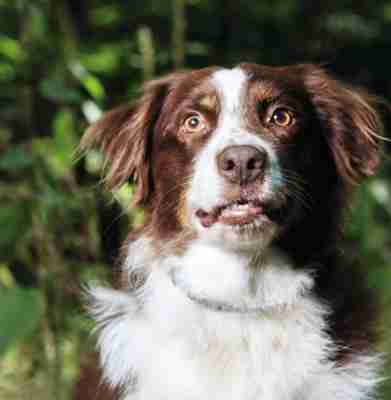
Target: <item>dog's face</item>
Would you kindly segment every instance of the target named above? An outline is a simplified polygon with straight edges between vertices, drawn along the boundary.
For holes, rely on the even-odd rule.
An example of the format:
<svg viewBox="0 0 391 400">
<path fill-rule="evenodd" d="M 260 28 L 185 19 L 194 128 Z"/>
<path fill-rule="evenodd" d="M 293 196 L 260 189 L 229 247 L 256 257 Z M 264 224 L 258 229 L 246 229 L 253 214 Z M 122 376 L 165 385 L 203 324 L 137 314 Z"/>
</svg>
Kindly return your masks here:
<svg viewBox="0 0 391 400">
<path fill-rule="evenodd" d="M 107 114 L 88 131 L 84 139 L 84 146 L 96 141 L 100 144 L 111 164 L 107 179 L 109 187 L 115 188 L 133 176 L 138 184 L 134 203 L 145 204 L 154 234 L 163 238 L 182 233 L 197 235 L 200 239 L 235 248 L 267 245 L 304 220 L 322 205 L 333 207 L 339 192 L 345 191 L 362 177 L 373 173 L 378 161 L 376 135 L 381 134 L 381 124 L 368 96 L 331 78 L 320 68 L 309 65 L 276 68 L 249 64 L 243 64 L 233 69 L 211 68 L 174 74 L 147 84 L 143 95 L 137 104 L 117 109 Z"/>
</svg>

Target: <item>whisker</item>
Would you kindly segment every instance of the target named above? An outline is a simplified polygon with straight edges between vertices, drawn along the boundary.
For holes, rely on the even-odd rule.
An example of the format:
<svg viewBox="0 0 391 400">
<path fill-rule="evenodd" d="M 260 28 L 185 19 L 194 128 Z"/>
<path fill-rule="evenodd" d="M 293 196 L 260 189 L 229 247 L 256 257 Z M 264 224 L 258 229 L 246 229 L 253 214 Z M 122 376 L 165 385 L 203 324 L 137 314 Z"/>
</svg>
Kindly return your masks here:
<svg viewBox="0 0 391 400">
<path fill-rule="evenodd" d="M 297 201 L 308 211 L 312 209 L 313 205 L 313 199 L 310 193 L 308 189 L 307 191 L 308 183 L 300 175 L 295 172 L 291 170 L 286 169 L 282 169 L 283 175 L 282 173 L 281 181 L 285 187 L 283 188 L 283 192 L 285 196 L 289 197 Z"/>
</svg>

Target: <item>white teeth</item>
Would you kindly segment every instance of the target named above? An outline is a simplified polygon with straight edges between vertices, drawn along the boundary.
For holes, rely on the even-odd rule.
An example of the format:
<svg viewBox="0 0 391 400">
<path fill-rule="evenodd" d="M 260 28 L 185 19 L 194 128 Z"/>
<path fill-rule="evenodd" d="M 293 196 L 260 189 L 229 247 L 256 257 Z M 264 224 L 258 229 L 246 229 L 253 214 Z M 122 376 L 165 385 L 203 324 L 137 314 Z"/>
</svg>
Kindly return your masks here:
<svg viewBox="0 0 391 400">
<path fill-rule="evenodd" d="M 247 211 L 245 210 L 234 210 L 230 212 L 231 217 L 232 216 L 236 216 L 241 217 L 239 216 L 247 215 Z"/>
<path fill-rule="evenodd" d="M 249 204 L 248 203 L 244 204 L 233 203 L 226 207 L 225 210 L 248 210 L 249 206 Z"/>
<path fill-rule="evenodd" d="M 237 216 L 239 217 L 248 214 L 250 205 L 247 203 L 248 204 L 243 204 L 233 203 L 227 207 L 222 211 L 222 215 L 227 214 L 229 214 L 231 216 Z"/>
</svg>

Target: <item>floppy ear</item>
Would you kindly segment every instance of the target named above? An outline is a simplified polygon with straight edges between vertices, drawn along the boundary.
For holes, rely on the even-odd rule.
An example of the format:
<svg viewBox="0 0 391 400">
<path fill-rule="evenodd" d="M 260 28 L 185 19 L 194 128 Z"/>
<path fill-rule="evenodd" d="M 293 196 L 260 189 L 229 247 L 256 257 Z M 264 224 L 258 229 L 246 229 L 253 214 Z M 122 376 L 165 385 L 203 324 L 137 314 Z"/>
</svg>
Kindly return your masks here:
<svg viewBox="0 0 391 400">
<path fill-rule="evenodd" d="M 364 177 L 373 175 L 379 162 L 379 142 L 382 138 L 383 130 L 382 121 L 376 108 L 380 103 L 379 99 L 371 96 L 363 90 L 349 86 L 329 76 L 322 68 L 312 65 L 301 66 L 304 70 L 304 80 L 310 94 L 311 100 L 320 119 L 323 127 L 325 127 L 324 134 L 334 157 L 338 172 L 345 181 L 351 184 L 357 183 Z"/>
<path fill-rule="evenodd" d="M 81 150 L 87 150 L 94 146 L 99 147 L 104 155 L 105 184 L 108 189 L 113 190 L 117 189 L 131 178 L 136 184 L 136 189 L 131 205 L 145 205 L 149 200 L 153 187 L 153 183 L 151 179 L 150 164 L 153 130 L 171 83 L 175 75 L 170 75 L 164 78 L 148 82 L 144 87 L 142 98 L 133 104 L 124 105 L 104 114 L 98 121 L 87 130 L 82 138 L 80 145 Z"/>
</svg>

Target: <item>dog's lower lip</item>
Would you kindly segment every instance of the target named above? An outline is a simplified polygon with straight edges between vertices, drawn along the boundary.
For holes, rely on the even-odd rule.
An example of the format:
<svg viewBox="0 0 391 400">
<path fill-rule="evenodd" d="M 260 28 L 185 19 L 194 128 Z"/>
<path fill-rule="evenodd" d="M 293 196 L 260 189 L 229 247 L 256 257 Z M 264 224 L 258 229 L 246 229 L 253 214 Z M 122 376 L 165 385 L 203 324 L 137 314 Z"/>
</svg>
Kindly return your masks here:
<svg viewBox="0 0 391 400">
<path fill-rule="evenodd" d="M 263 213 L 263 209 L 261 206 L 257 206 L 250 204 L 245 205 L 236 207 L 237 208 L 231 209 L 229 208 L 222 211 L 221 215 L 219 216 L 218 221 L 226 225 L 244 225 L 252 222 L 255 218 Z"/>
<path fill-rule="evenodd" d="M 196 215 L 200 220 L 201 224 L 205 227 L 209 227 L 215 223 L 217 219 L 217 215 L 216 217 L 213 213 L 208 213 L 205 211 L 201 209 L 199 209 L 198 211 L 197 209 Z"/>
<path fill-rule="evenodd" d="M 201 209 L 197 210 L 196 215 L 199 219 L 202 225 L 207 228 L 213 225 L 214 223 L 219 222 L 225 225 L 244 225 L 250 223 L 260 215 L 264 213 L 264 208 L 260 204 L 253 202 L 238 201 L 230 204 L 219 207 L 210 212 L 207 212 Z"/>
</svg>

